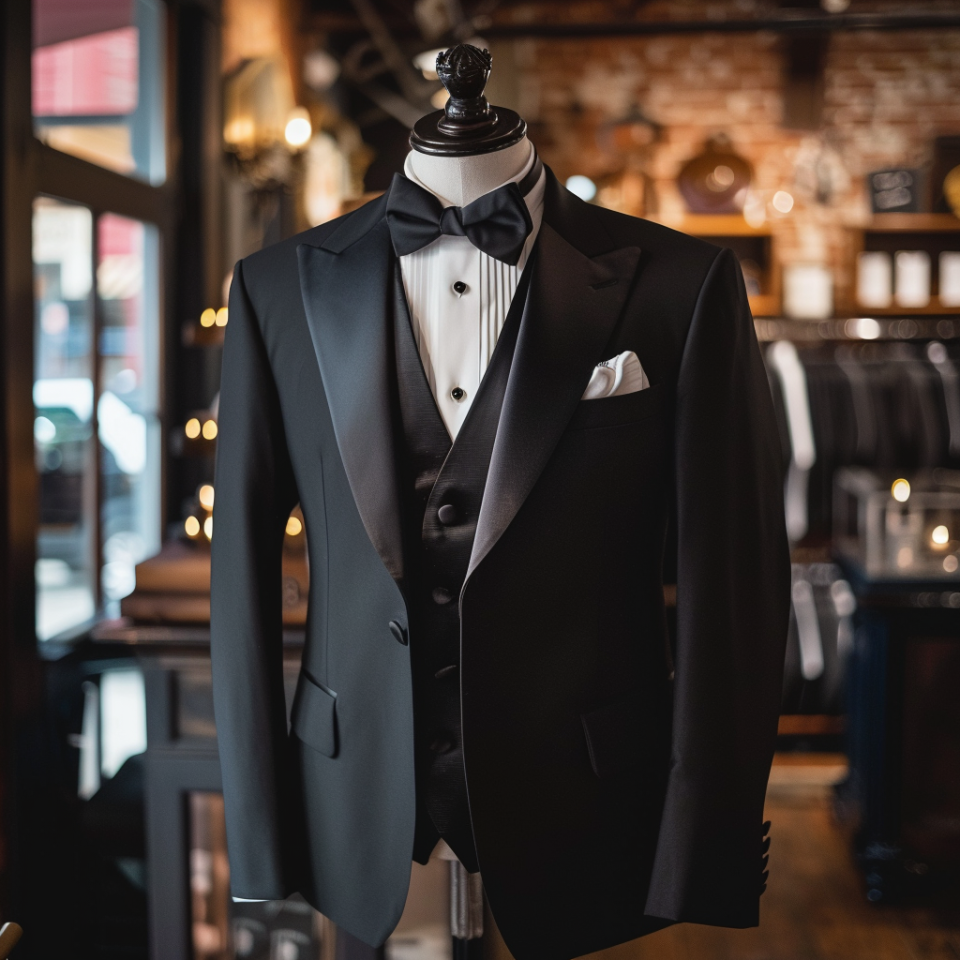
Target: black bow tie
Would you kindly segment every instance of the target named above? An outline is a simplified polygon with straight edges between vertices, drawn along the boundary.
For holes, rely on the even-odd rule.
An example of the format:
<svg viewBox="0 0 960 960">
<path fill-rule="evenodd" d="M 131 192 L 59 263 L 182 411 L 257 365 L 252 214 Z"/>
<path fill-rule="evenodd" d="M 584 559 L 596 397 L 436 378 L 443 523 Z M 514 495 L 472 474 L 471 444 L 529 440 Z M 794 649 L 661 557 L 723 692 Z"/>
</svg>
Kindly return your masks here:
<svg viewBox="0 0 960 960">
<path fill-rule="evenodd" d="M 520 181 L 506 184 L 463 207 L 444 207 L 436 196 L 403 176 L 395 173 L 387 201 L 386 216 L 396 256 L 405 256 L 428 245 L 442 235 L 466 236 L 474 246 L 495 259 L 511 265 L 517 264 L 533 225 L 524 197 L 540 178 L 542 162 L 537 158 L 528 174 Z"/>
</svg>

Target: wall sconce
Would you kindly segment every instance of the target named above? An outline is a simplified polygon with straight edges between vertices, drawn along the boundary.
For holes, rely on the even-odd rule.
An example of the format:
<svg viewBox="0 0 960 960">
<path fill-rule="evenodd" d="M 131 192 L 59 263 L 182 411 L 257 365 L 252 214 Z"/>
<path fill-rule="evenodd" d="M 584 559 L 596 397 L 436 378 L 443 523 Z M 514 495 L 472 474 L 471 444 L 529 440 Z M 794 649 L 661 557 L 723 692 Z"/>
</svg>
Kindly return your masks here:
<svg viewBox="0 0 960 960">
<path fill-rule="evenodd" d="M 309 144 L 314 133 L 309 110 L 296 104 L 288 70 L 282 60 L 273 58 L 257 58 L 246 62 L 225 80 L 223 139 L 226 150 L 234 155 L 244 178 L 258 188 L 287 182 L 296 175 L 290 155 L 301 153 Z"/>
</svg>

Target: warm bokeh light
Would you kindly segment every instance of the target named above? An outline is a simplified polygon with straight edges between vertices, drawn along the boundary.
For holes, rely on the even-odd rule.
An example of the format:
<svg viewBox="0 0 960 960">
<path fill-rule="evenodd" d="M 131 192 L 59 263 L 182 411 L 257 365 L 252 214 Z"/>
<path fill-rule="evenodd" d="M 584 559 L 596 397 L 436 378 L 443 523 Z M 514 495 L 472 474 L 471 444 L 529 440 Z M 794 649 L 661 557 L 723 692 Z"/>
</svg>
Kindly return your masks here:
<svg viewBox="0 0 960 960">
<path fill-rule="evenodd" d="M 938 525 L 933 530 L 931 534 L 931 541 L 936 546 L 946 546 L 950 539 L 949 529 L 944 525 Z"/>
<path fill-rule="evenodd" d="M 200 421 L 196 418 L 192 418 L 187 421 L 184 428 L 186 436 L 190 439 L 196 439 L 201 434 L 201 426 Z"/>
<path fill-rule="evenodd" d="M 186 534 L 190 537 L 194 537 L 198 535 L 201 529 L 200 524 L 197 518 L 193 516 L 189 516 L 184 523 L 184 527 Z"/>
<path fill-rule="evenodd" d="M 943 569 L 948 573 L 952 573 L 956 572 L 960 563 L 956 555 L 951 554 L 943 559 Z"/>
<path fill-rule="evenodd" d="M 791 194 L 785 191 L 777 191 L 773 196 L 771 203 L 775 210 L 782 214 L 787 214 L 793 209 L 794 203 L 794 199 Z"/>
<path fill-rule="evenodd" d="M 897 566 L 902 569 L 910 567 L 914 561 L 914 552 L 912 548 L 908 547 L 903 547 L 899 549 L 897 556 Z"/>
<path fill-rule="evenodd" d="M 208 540 L 212 540 L 213 528 L 213 516 L 208 516 L 203 523 L 203 532 Z"/>
<path fill-rule="evenodd" d="M 906 502 L 909 498 L 911 493 L 910 483 L 906 480 L 901 478 L 896 480 L 892 485 L 891 489 L 891 493 L 895 500 L 902 503 Z"/>
<path fill-rule="evenodd" d="M 291 112 L 286 123 L 284 135 L 288 145 L 294 148 L 302 148 L 310 141 L 312 134 L 312 126 L 308 111 L 302 107 L 296 107 Z"/>
<path fill-rule="evenodd" d="M 201 326 L 207 328 L 213 326 L 216 320 L 216 312 L 211 308 L 207 308 L 202 313 L 200 319 Z"/>
<path fill-rule="evenodd" d="M 205 509 L 210 510 L 213 508 L 214 502 L 214 487 L 210 484 L 205 484 L 200 487 L 198 494 L 198 498 L 200 503 Z"/>
<path fill-rule="evenodd" d="M 202 430 L 203 439 L 212 440 L 216 438 L 218 431 L 218 427 L 216 421 L 211 419 L 204 422 Z"/>
<path fill-rule="evenodd" d="M 215 318 L 215 322 L 218 327 L 223 327 L 227 325 L 228 319 L 228 307 L 221 307 L 216 311 Z"/>
<path fill-rule="evenodd" d="M 290 516 L 286 524 L 286 533 L 290 536 L 296 536 L 300 534 L 303 528 L 301 521 L 296 516 Z"/>
</svg>

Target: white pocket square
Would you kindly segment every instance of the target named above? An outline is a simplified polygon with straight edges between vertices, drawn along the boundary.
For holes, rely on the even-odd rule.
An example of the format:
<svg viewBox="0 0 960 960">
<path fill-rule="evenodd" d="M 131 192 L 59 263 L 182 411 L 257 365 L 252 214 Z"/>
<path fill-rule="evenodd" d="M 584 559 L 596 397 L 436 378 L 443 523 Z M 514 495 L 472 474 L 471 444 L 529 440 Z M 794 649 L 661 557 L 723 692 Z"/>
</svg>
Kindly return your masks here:
<svg viewBox="0 0 960 960">
<path fill-rule="evenodd" d="M 639 391 L 650 387 L 649 381 L 635 352 L 626 351 L 613 358 L 602 362 L 595 368 L 582 398 L 584 400 L 591 400 L 623 395 Z"/>
</svg>

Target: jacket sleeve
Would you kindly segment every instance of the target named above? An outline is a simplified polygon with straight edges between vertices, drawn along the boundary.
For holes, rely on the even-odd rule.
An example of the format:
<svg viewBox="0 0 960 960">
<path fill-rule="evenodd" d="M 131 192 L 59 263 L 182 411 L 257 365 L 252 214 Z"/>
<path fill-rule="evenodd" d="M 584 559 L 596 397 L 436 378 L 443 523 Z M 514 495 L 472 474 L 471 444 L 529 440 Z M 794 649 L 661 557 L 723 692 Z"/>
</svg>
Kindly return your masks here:
<svg viewBox="0 0 960 960">
<path fill-rule="evenodd" d="M 289 760 L 282 655 L 281 553 L 286 520 L 298 497 L 287 449 L 277 393 L 260 328 L 245 287 L 242 262 L 236 266 L 231 290 L 221 376 L 211 575 L 211 645 L 214 705 L 223 782 L 232 894 L 248 899 L 283 899 L 296 889 L 292 836 L 295 831 L 293 765 Z"/>
<path fill-rule="evenodd" d="M 790 563 L 784 521 L 779 439 L 768 385 L 738 263 L 726 249 L 716 256 L 699 294 L 683 352 L 677 385 L 675 443 L 677 567 L 677 623 L 671 768 L 645 914 L 668 919 L 735 927 L 756 926 L 759 916 L 763 803 L 776 738 L 789 610 Z"/>
</svg>

